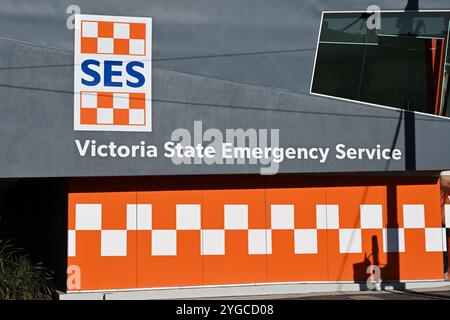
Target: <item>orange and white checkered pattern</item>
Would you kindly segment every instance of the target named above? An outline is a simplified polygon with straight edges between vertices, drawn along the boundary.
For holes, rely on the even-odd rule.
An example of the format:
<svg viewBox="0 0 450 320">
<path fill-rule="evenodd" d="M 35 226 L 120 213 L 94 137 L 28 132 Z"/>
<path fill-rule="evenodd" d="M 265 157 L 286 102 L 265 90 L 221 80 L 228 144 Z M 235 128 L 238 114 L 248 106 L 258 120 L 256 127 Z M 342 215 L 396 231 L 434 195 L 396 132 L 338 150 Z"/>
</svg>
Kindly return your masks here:
<svg viewBox="0 0 450 320">
<path fill-rule="evenodd" d="M 198 255 L 225 255 L 226 239 L 226 232 L 230 230 L 243 230 L 247 235 L 246 243 L 241 244 L 248 249 L 248 255 L 272 254 L 272 231 L 277 230 L 291 231 L 293 243 L 286 244 L 293 250 L 292 254 L 319 254 L 318 243 L 319 230 L 336 230 L 339 241 L 338 252 L 342 254 L 363 252 L 363 240 L 369 240 L 361 236 L 364 230 L 378 230 L 382 232 L 380 252 L 405 252 L 406 245 L 405 230 L 413 229 L 421 230 L 425 252 L 441 252 L 447 250 L 445 238 L 445 228 L 435 227 L 425 228 L 424 205 L 403 205 L 404 226 L 400 228 L 383 228 L 382 205 L 360 205 L 361 228 L 339 228 L 339 205 L 316 205 L 316 228 L 304 229 L 300 228 L 296 229 L 294 219 L 294 205 L 271 205 L 271 219 L 269 229 L 249 229 L 248 204 L 225 204 L 223 210 L 223 229 L 204 229 L 201 225 L 201 204 L 177 204 L 175 209 L 176 215 L 176 229 L 152 229 L 152 204 L 127 204 L 123 211 L 126 215 L 127 227 L 120 230 L 102 230 L 102 203 L 93 204 L 76 204 L 75 215 L 75 229 L 70 231 L 72 235 L 70 239 L 75 240 L 76 231 L 101 231 L 101 256 L 127 256 L 127 232 L 139 230 L 151 233 L 152 245 L 148 253 L 153 256 L 177 256 L 177 233 L 187 230 L 196 230 L 201 244 L 197 249 Z M 72 241 L 69 244 L 69 256 L 76 256 L 76 243 Z"/>
<path fill-rule="evenodd" d="M 171 182 L 181 187 L 175 190 L 168 179 L 141 178 L 136 187 L 134 179 L 124 183 L 113 180 L 104 184 L 117 186 L 117 192 L 102 192 L 103 186 L 95 192 L 95 183 L 89 183 L 91 190 L 83 192 L 81 187 L 73 188 L 69 196 L 69 265 L 78 265 L 83 273 L 82 290 L 253 283 L 312 281 L 366 281 L 367 261 L 380 266 L 383 280 L 422 280 L 443 278 L 443 251 L 447 250 L 445 232 L 442 226 L 438 185 L 397 185 L 395 204 L 387 198 L 387 186 L 308 187 L 270 187 L 270 182 L 259 188 L 246 188 L 244 181 L 239 189 L 228 188 L 218 182 L 213 188 L 196 189 L 194 181 L 189 186 L 177 180 Z"/>
<path fill-rule="evenodd" d="M 74 131 L 112 131 L 135 132 L 152 132 L 152 76 L 152 41 L 152 18 L 93 15 L 75 15 L 76 26 L 75 30 L 74 57 Z M 138 81 L 131 81 L 134 77 Z"/>
<path fill-rule="evenodd" d="M 81 92 L 80 107 L 80 123 L 88 125 L 118 125 L 141 126 L 145 126 L 146 122 L 145 93 L 102 92 L 88 92 Z"/>
<path fill-rule="evenodd" d="M 81 53 L 86 54 L 100 54 L 121 55 L 144 56 L 146 55 L 146 25 L 142 23 L 108 22 L 109 21 L 91 21 L 81 20 Z"/>
</svg>

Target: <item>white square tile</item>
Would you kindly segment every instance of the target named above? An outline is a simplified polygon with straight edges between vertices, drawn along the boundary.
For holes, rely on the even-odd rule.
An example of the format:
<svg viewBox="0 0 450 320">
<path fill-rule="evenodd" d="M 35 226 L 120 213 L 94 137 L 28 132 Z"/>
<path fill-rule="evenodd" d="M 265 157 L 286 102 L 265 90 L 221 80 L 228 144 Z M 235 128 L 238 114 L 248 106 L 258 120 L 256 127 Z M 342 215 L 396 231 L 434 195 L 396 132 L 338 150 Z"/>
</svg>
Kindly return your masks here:
<svg viewBox="0 0 450 320">
<path fill-rule="evenodd" d="M 364 229 L 379 229 L 383 228 L 382 209 L 382 205 L 360 205 L 360 210 L 361 228 Z"/>
<path fill-rule="evenodd" d="M 176 207 L 176 230 L 200 230 L 201 226 L 201 204 L 177 204 Z"/>
<path fill-rule="evenodd" d="M 129 44 L 129 52 L 130 54 L 141 55 L 145 54 L 145 42 L 144 40 L 134 39 L 130 39 Z"/>
<path fill-rule="evenodd" d="M 412 228 L 425 228 L 424 209 L 424 205 L 403 205 L 403 217 L 404 227 L 405 229 Z"/>
<path fill-rule="evenodd" d="M 361 253 L 362 251 L 362 244 L 361 229 L 341 229 L 340 228 L 339 233 L 340 253 Z"/>
<path fill-rule="evenodd" d="M 152 230 L 152 256 L 175 256 L 177 253 L 177 241 L 176 230 Z"/>
<path fill-rule="evenodd" d="M 152 204 L 127 204 L 127 230 L 152 230 Z"/>
<path fill-rule="evenodd" d="M 151 230 L 152 228 L 152 204 L 138 204 L 137 207 L 137 229 L 140 230 Z"/>
<path fill-rule="evenodd" d="M 68 248 L 67 246 L 68 255 L 69 257 L 73 257 L 76 256 L 76 231 L 74 230 L 69 230 L 68 233 Z"/>
<path fill-rule="evenodd" d="M 118 109 L 129 109 L 129 94 L 127 93 L 114 93 L 113 96 L 113 108 Z"/>
<path fill-rule="evenodd" d="M 248 255 L 271 254 L 272 252 L 272 243 L 271 230 L 261 229 L 252 229 L 248 231 Z"/>
<path fill-rule="evenodd" d="M 127 230 L 101 230 L 101 256 L 127 256 Z"/>
<path fill-rule="evenodd" d="M 294 236 L 295 254 L 318 254 L 317 233 L 317 229 L 296 229 L 294 232 Z"/>
<path fill-rule="evenodd" d="M 145 124 L 145 114 L 143 109 L 130 109 L 129 112 L 129 120 L 130 124 L 137 125 Z"/>
<path fill-rule="evenodd" d="M 97 52 L 99 53 L 110 54 L 114 53 L 114 39 L 112 38 L 98 38 L 97 41 Z"/>
<path fill-rule="evenodd" d="M 445 222 L 446 228 L 450 228 L 450 205 L 446 204 L 444 208 L 445 208 Z"/>
<path fill-rule="evenodd" d="M 101 230 L 102 224 L 102 204 L 76 204 L 76 216 L 75 218 L 76 230 Z"/>
<path fill-rule="evenodd" d="M 442 240 L 442 245 L 443 243 L 442 251 L 448 251 L 447 244 L 447 232 L 446 228 L 442 228 L 442 234 L 441 232 Z"/>
<path fill-rule="evenodd" d="M 201 255 L 225 255 L 225 230 L 201 230 Z"/>
<path fill-rule="evenodd" d="M 98 24 L 97 22 L 83 21 L 82 24 L 82 37 L 87 37 L 94 38 L 98 37 Z"/>
<path fill-rule="evenodd" d="M 328 205 L 326 206 L 327 214 L 327 229 L 339 229 L 339 205 Z"/>
<path fill-rule="evenodd" d="M 442 252 L 447 250 L 446 245 L 446 232 L 445 228 L 426 228 L 425 231 L 425 242 L 426 252 Z"/>
<path fill-rule="evenodd" d="M 327 206 L 325 205 L 316 205 L 316 228 L 319 229 L 327 229 Z"/>
<path fill-rule="evenodd" d="M 294 229 L 294 205 L 271 205 L 271 229 L 278 230 Z"/>
<path fill-rule="evenodd" d="M 127 230 L 137 230 L 137 205 L 135 204 L 127 204 Z"/>
<path fill-rule="evenodd" d="M 119 39 L 129 39 L 130 37 L 130 25 L 127 23 L 114 23 L 114 38 Z"/>
<path fill-rule="evenodd" d="M 225 229 L 230 230 L 244 230 L 248 229 L 248 205 L 224 205 L 224 219 L 225 219 L 224 223 Z"/>
<path fill-rule="evenodd" d="M 316 221 L 317 229 L 339 229 L 339 206 L 337 205 L 316 205 Z"/>
<path fill-rule="evenodd" d="M 97 106 L 97 93 L 95 92 L 82 92 L 81 103 L 82 101 L 82 108 L 96 108 Z"/>
<path fill-rule="evenodd" d="M 383 231 L 383 251 L 386 252 L 405 252 L 405 242 L 404 229 L 402 228 L 399 229 L 395 228 L 384 228 Z"/>
<path fill-rule="evenodd" d="M 113 109 L 111 108 L 98 108 L 97 111 L 97 122 L 100 124 L 113 124 Z"/>
</svg>

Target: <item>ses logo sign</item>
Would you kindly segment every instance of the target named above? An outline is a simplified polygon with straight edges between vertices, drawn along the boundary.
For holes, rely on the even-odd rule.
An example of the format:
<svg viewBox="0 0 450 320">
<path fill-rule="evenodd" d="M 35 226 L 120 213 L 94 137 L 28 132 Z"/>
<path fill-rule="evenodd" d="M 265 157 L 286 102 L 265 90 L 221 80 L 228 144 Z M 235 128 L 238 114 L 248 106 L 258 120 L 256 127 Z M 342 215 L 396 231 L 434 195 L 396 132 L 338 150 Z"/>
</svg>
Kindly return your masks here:
<svg viewBox="0 0 450 320">
<path fill-rule="evenodd" d="M 74 130 L 105 131 L 151 131 L 152 116 L 151 111 L 151 56 L 152 22 L 151 18 L 127 17 L 88 15 L 76 15 L 75 19 L 74 92 Z"/>
</svg>

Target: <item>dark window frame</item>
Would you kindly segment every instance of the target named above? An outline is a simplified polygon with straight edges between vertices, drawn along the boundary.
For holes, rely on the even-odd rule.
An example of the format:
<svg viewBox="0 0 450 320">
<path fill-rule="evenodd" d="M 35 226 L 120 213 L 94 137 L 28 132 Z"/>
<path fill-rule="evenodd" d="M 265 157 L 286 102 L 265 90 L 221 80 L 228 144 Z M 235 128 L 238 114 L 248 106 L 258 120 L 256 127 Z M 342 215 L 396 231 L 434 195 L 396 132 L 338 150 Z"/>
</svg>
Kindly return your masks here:
<svg viewBox="0 0 450 320">
<path fill-rule="evenodd" d="M 380 14 L 426 14 L 447 15 L 448 31 L 446 35 L 441 37 L 440 38 L 446 40 L 446 44 L 443 69 L 441 74 L 439 75 L 442 86 L 440 89 L 441 94 L 438 98 L 440 101 L 442 115 L 413 110 L 407 110 L 418 114 L 450 120 L 450 9 L 446 10 L 420 10 L 416 11 L 398 10 L 380 10 Z M 319 51 L 319 47 L 321 43 L 327 43 L 327 41 L 321 41 L 325 15 L 330 14 L 345 15 L 358 14 L 371 16 L 369 12 L 363 10 L 351 11 L 331 11 L 325 10 L 322 11 L 318 36 L 317 37 L 316 48 L 309 92 L 311 95 L 333 99 L 343 101 L 360 104 L 367 106 L 399 111 L 405 111 L 404 108 L 397 107 L 375 103 L 367 102 L 360 100 L 345 98 L 333 95 L 313 91 L 314 82 L 316 74 Z M 448 67 L 447 71 L 449 76 L 448 79 L 447 88 L 445 88 L 444 83 L 445 70 L 446 66 Z M 370 43 L 353 43 L 346 41 L 342 41 L 349 44 L 356 44 L 367 45 Z M 411 39 L 420 38 L 427 38 L 426 36 L 422 37 L 412 35 Z M 447 100 L 447 104 L 442 106 L 442 102 Z M 387 36 L 381 33 L 376 36 Z M 446 89 L 446 96 L 443 95 Z M 399 34 L 399 37 L 405 35 Z M 337 40 L 333 43 L 339 43 Z M 447 116 L 444 114 L 447 110 Z"/>
</svg>

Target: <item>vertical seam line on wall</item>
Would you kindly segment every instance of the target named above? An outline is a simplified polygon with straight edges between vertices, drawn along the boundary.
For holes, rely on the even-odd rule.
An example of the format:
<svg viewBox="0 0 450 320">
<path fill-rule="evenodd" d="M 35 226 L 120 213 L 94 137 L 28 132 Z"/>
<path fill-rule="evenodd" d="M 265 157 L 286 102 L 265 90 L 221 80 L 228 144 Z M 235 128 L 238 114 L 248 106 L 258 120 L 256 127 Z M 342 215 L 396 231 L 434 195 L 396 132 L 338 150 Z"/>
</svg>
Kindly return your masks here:
<svg viewBox="0 0 450 320">
<path fill-rule="evenodd" d="M 69 224 L 71 208 L 71 190 L 72 178 L 69 178 L 67 183 L 67 187 L 66 210 L 66 225 L 65 240 L 66 246 L 65 244 L 66 249 L 65 266 L 65 284 L 62 286 L 66 289 L 66 293 L 69 288 L 68 287 L 68 282 L 67 284 L 68 277 L 67 270 L 68 272 L 69 262 L 70 258 L 68 253 L 69 247 L 68 248 L 69 240 L 69 229 L 70 231 Z M 75 219 L 73 219 L 74 223 L 75 243 L 75 253 L 76 251 L 76 223 Z"/>
<path fill-rule="evenodd" d="M 325 188 L 325 203 L 326 215 L 325 224 L 326 230 L 325 228 L 326 236 L 326 256 L 327 274 L 327 278 L 329 282 L 330 280 L 330 276 L 329 253 L 329 238 L 328 219 L 328 198 L 327 191 L 328 193 L 328 188 Z M 317 207 L 316 209 L 316 225 L 317 223 Z"/>
<path fill-rule="evenodd" d="M 205 176 L 203 175 L 200 180 L 201 182 L 201 209 L 200 215 L 201 219 L 200 224 L 200 235 L 199 233 L 200 239 L 200 252 L 202 264 L 202 281 L 203 285 L 207 285 L 205 283 L 205 255 L 203 255 L 203 247 L 204 249 L 202 233 L 204 218 L 204 204 L 205 180 Z"/>
<path fill-rule="evenodd" d="M 135 176 L 135 201 L 136 227 L 136 231 L 134 232 L 135 236 L 135 253 L 136 257 L 135 260 L 136 278 L 135 280 L 137 289 L 139 286 L 139 275 L 138 271 L 139 267 L 138 246 L 138 233 L 137 229 L 138 223 L 138 178 L 139 177 Z M 152 213 L 151 220 L 153 220 L 153 211 Z"/>
<path fill-rule="evenodd" d="M 268 262 L 268 255 L 269 257 L 268 250 L 268 228 L 267 207 L 267 177 L 263 175 L 264 200 L 264 215 L 265 235 L 265 243 L 266 253 L 265 257 L 266 269 L 266 281 L 269 282 L 269 276 L 268 278 L 269 273 Z M 273 248 L 272 241 L 272 233 L 271 236 L 271 248 Z M 249 238 L 249 233 L 248 236 Z"/>
</svg>

